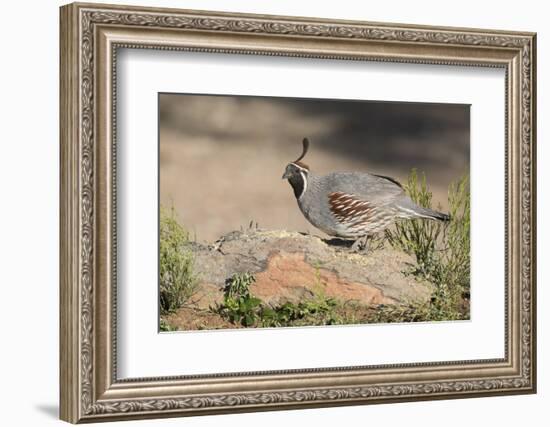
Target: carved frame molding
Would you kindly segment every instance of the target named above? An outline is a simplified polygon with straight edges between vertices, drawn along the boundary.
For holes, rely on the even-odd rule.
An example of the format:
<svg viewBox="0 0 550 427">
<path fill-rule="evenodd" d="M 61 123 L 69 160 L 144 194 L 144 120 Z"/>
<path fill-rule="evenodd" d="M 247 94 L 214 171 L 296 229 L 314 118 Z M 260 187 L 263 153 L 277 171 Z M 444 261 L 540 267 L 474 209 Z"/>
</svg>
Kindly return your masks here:
<svg viewBox="0 0 550 427">
<path fill-rule="evenodd" d="M 535 245 L 535 34 L 510 32 L 296 18 L 85 4 L 73 4 L 61 7 L 61 262 L 61 419 L 74 422 L 199 414 L 476 396 L 505 393 L 531 393 L 535 391 Z M 116 51 L 120 47 L 308 57 L 337 59 L 502 67 L 507 71 L 507 130 L 507 193 L 507 256 L 506 358 L 494 360 L 372 367 L 360 367 L 171 378 L 148 378 L 120 382 L 116 377 L 116 252 L 116 153 L 114 149 L 116 130 Z"/>
</svg>

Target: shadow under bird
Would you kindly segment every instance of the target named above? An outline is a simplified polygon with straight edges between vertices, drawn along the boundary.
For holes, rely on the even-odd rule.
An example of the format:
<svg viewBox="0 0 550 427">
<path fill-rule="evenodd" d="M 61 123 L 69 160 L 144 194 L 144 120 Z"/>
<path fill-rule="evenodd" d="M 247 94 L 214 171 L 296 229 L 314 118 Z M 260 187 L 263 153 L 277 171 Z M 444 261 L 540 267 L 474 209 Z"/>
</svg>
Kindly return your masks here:
<svg viewBox="0 0 550 427">
<path fill-rule="evenodd" d="M 320 176 L 313 173 L 307 165 L 302 162 L 309 148 L 309 139 L 303 138 L 303 151 L 298 159 L 288 164 L 282 178 L 287 179 L 293 190 L 301 212 L 312 225 L 331 236 L 356 240 L 351 248 L 356 249 L 366 244 L 368 238 L 385 229 L 398 219 L 424 219 L 450 221 L 449 215 L 419 206 L 412 201 L 399 182 L 389 177 L 361 172 L 335 172 Z"/>
</svg>

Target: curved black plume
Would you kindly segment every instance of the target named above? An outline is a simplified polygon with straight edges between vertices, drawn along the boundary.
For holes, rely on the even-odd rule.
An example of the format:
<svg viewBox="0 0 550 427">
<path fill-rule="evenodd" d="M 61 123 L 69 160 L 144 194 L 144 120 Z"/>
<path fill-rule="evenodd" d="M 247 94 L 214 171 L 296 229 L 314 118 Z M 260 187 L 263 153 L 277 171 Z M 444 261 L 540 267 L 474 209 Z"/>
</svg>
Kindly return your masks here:
<svg viewBox="0 0 550 427">
<path fill-rule="evenodd" d="M 309 148 L 309 142 L 308 138 L 304 138 L 302 142 L 303 144 L 303 151 L 299 158 L 294 161 L 294 163 L 298 162 L 304 158 Z"/>
</svg>

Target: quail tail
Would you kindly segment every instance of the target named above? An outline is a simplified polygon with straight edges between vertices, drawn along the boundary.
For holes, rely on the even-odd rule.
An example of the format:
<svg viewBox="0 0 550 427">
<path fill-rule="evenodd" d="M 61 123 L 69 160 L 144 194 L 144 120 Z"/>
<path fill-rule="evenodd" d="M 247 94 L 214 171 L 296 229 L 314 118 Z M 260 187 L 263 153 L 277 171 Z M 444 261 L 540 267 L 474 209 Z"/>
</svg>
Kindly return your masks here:
<svg viewBox="0 0 550 427">
<path fill-rule="evenodd" d="M 450 221 L 450 215 L 443 213 L 427 208 L 425 208 L 416 204 L 409 199 L 406 199 L 397 204 L 397 207 L 400 212 L 398 216 L 402 218 L 423 218 L 443 221 L 445 222 Z"/>
<path fill-rule="evenodd" d="M 450 215 L 443 213 L 430 209 L 417 206 L 415 210 L 417 214 L 417 216 L 432 219 L 438 220 L 446 222 L 450 221 Z"/>
</svg>

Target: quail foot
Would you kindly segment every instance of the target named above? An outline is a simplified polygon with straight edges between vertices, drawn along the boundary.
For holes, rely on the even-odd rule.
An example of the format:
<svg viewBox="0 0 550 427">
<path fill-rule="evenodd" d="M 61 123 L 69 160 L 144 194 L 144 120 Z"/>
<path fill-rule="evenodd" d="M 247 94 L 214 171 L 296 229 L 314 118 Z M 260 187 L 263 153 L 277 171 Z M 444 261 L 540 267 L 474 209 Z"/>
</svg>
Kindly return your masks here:
<svg viewBox="0 0 550 427">
<path fill-rule="evenodd" d="M 449 215 L 419 206 L 412 201 L 398 182 L 389 177 L 362 172 L 335 172 L 324 175 L 317 175 L 302 161 L 309 148 L 309 139 L 303 138 L 303 152 L 298 159 L 288 164 L 282 178 L 287 179 L 292 188 L 300 210 L 310 223 L 330 236 L 355 240 L 352 249 L 359 249 L 367 244 L 368 239 L 387 228 L 398 219 L 423 219 L 449 221 Z"/>
</svg>

